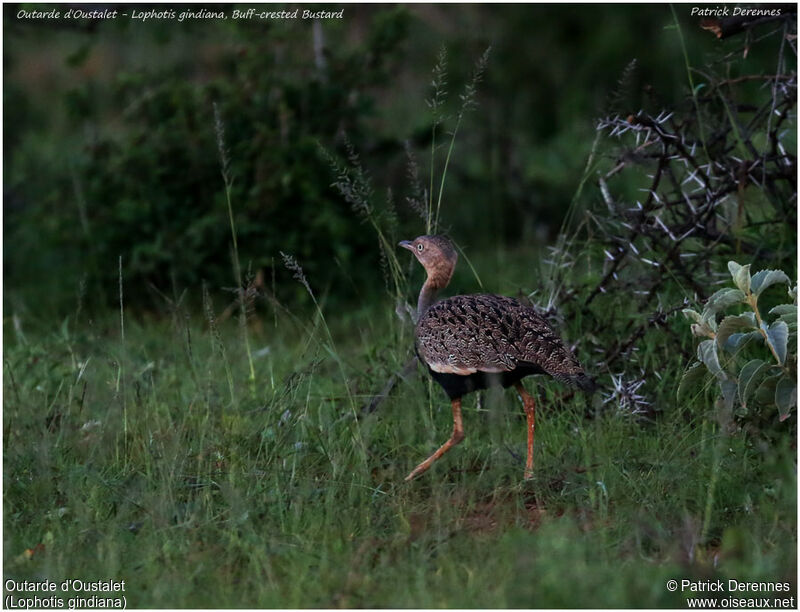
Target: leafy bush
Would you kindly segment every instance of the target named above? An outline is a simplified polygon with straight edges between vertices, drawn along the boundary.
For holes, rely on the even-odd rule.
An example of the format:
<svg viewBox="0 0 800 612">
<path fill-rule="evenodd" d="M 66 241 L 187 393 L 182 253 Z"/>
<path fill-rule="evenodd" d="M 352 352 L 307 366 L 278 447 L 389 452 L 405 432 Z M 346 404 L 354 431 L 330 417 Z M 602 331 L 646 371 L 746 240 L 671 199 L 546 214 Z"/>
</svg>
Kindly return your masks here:
<svg viewBox="0 0 800 612">
<path fill-rule="evenodd" d="M 722 288 L 709 298 L 702 313 L 688 308 L 682 311 L 693 322 L 691 328 L 694 335 L 703 339 L 697 347 L 697 361 L 685 372 L 678 390 L 679 399 L 707 380 L 709 372 L 718 381 L 723 405 L 729 412 L 736 408 L 739 415 L 745 415 L 753 408 L 777 408 L 781 421 L 786 420 L 797 403 L 797 286 L 790 288 L 788 293 L 793 302 L 776 305 L 768 311 L 774 317 L 771 322 L 765 321 L 758 307 L 758 299 L 767 288 L 777 283 L 791 284 L 789 277 L 780 270 L 762 270 L 750 276 L 750 264 L 742 266 L 731 260 L 728 266 L 736 288 Z M 734 306 L 745 304 L 750 309 L 740 314 L 724 316 L 718 324 L 717 315 Z"/>
<path fill-rule="evenodd" d="M 318 143 L 335 144 L 343 131 L 379 165 L 394 151 L 374 150 L 384 135 L 374 124 L 377 91 L 387 83 L 409 29 L 409 13 L 403 6 L 371 12 L 362 41 L 345 41 L 346 32 L 333 22 L 299 32 L 291 22 L 280 22 L 259 33 L 242 23 L 222 32 L 212 23 L 214 44 L 190 42 L 192 52 L 214 57 L 194 73 L 181 61 L 146 62 L 144 69 L 131 62 L 105 79 L 79 80 L 53 102 L 72 125 L 85 126 L 84 132 L 72 136 L 68 155 L 43 162 L 41 150 L 15 148 L 11 185 L 21 204 L 7 217 L 12 240 L 29 255 L 8 269 L 18 285 L 42 268 L 41 258 L 52 251 L 59 253 L 51 268 L 71 294 L 84 273 L 91 293 L 114 303 L 118 257 L 122 255 L 126 285 L 139 289 L 125 296 L 131 304 L 147 302 L 149 285 L 170 294 L 170 287 L 199 286 L 203 278 L 213 287 L 231 285 L 231 238 L 226 192 L 219 161 L 213 104 L 217 104 L 227 146 L 229 193 L 244 272 L 275 266 L 279 249 L 295 252 L 306 263 L 307 273 L 328 284 L 337 263 L 358 283 L 360 275 L 371 275 L 371 266 L 354 265 L 362 257 L 377 258 L 371 236 L 359 231 L 350 211 L 329 186 L 327 164 L 318 153 Z M 166 41 L 139 41 L 136 48 L 167 46 L 183 49 L 178 31 L 165 31 Z M 83 37 L 96 47 L 82 62 L 104 50 L 102 39 Z M 37 139 L 61 147 L 50 133 Z M 76 206 L 63 204 L 77 201 L 81 224 L 76 224 Z M 311 49 L 308 37 L 313 34 L 318 48 Z M 43 243 L 49 247 L 43 255 L 36 248 Z M 29 129 L 28 141 L 38 142 Z M 72 256 L 67 267 L 65 253 Z"/>
</svg>

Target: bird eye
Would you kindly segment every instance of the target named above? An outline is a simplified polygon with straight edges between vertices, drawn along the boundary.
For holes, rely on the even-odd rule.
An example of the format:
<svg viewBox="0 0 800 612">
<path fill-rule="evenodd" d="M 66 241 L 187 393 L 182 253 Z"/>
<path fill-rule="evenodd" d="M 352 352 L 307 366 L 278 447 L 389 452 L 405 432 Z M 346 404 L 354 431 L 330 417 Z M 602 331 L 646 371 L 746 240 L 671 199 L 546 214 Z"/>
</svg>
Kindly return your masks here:
<svg viewBox="0 0 800 612">
<path fill-rule="evenodd" d="M 424 248 L 424 245 L 421 243 L 420 242 L 417 246 L 417 250 L 421 252 Z"/>
</svg>

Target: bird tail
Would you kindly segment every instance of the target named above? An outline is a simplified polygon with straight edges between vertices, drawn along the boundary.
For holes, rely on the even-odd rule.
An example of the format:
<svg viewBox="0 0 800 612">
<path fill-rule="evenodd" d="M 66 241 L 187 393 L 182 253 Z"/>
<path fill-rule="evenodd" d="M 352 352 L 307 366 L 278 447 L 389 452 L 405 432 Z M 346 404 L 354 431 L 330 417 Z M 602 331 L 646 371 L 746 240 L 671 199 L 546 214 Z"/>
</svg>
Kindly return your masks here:
<svg viewBox="0 0 800 612">
<path fill-rule="evenodd" d="M 585 374 L 576 377 L 575 383 L 581 391 L 590 395 L 595 392 L 599 388 L 597 384 L 593 378 Z"/>
<path fill-rule="evenodd" d="M 582 391 L 588 394 L 592 394 L 598 390 L 598 386 L 595 380 L 584 373 L 580 373 L 566 377 L 565 382 L 577 387 Z"/>
</svg>

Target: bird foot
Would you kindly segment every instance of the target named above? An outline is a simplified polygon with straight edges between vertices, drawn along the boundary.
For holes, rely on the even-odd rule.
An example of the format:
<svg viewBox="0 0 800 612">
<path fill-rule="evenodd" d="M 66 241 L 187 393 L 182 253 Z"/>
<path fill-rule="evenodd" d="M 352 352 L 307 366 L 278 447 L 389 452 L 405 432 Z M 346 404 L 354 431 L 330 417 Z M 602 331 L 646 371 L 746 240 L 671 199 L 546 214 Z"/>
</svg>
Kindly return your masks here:
<svg viewBox="0 0 800 612">
<path fill-rule="evenodd" d="M 432 463 L 430 459 L 421 463 L 417 466 L 405 477 L 404 481 L 408 482 L 412 480 L 421 474 L 428 470 Z"/>
<path fill-rule="evenodd" d="M 533 478 L 533 470 L 531 469 L 526 469 L 524 473 L 524 480 L 532 480 Z"/>
</svg>

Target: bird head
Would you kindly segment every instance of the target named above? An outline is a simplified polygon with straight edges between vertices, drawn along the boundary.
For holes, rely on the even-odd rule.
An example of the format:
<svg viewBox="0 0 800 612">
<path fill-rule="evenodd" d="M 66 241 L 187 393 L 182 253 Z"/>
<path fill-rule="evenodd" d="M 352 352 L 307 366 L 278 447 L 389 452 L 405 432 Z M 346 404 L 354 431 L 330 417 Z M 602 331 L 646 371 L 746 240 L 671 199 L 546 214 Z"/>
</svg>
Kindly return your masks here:
<svg viewBox="0 0 800 612">
<path fill-rule="evenodd" d="M 458 253 L 449 239 L 440 235 L 422 235 L 411 241 L 406 240 L 399 242 L 400 246 L 413 252 L 428 274 L 428 279 L 427 283 L 436 289 L 441 289 L 447 286 L 452 276 L 458 257 Z"/>
</svg>

